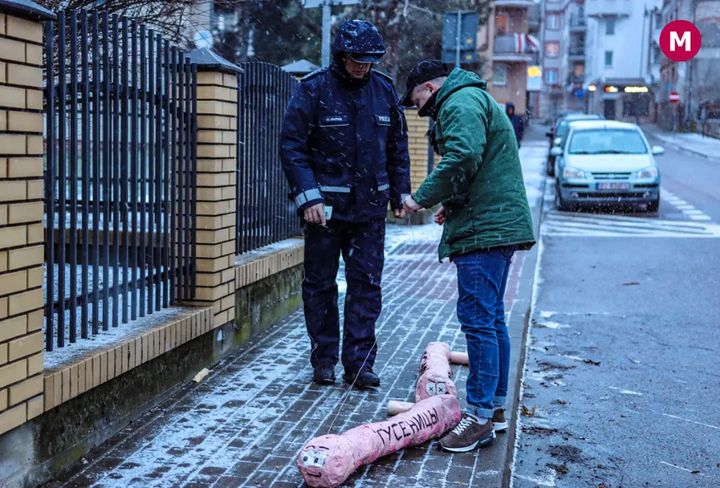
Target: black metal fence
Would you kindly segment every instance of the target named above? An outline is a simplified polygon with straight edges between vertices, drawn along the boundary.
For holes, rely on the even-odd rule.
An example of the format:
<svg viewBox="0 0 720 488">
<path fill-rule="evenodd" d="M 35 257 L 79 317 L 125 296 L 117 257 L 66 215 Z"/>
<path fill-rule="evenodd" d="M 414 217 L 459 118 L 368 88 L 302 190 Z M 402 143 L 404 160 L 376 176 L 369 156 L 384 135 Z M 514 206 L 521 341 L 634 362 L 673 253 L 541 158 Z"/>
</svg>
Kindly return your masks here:
<svg viewBox="0 0 720 488">
<path fill-rule="evenodd" d="M 237 225 L 236 252 L 240 254 L 300 234 L 300 224 L 294 204 L 289 198 L 289 187 L 285 178 L 278 158 L 280 133 L 284 112 L 297 80 L 273 64 L 254 62 L 243 64 L 244 74 L 239 77 L 238 116 L 237 187 Z"/>
<path fill-rule="evenodd" d="M 46 23 L 45 44 L 46 162 L 45 166 L 46 240 L 46 350 L 85 338 L 194 296 L 196 129 L 196 71 L 183 52 L 146 27 L 124 18 L 102 12 L 81 10 L 59 13 L 57 21 Z"/>
</svg>

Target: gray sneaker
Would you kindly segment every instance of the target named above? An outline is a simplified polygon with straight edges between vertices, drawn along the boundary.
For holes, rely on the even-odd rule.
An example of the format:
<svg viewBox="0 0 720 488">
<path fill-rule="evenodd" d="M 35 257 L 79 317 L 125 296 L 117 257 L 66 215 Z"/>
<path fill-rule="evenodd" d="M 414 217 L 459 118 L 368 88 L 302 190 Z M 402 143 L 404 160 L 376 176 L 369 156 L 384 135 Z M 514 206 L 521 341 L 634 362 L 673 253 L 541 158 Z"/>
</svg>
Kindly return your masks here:
<svg viewBox="0 0 720 488">
<path fill-rule="evenodd" d="M 496 436 L 493 427 L 493 423 L 490 419 L 481 424 L 478 419 L 474 415 L 463 413 L 462 419 L 458 425 L 444 436 L 439 442 L 441 447 L 445 450 L 453 452 L 466 452 L 471 451 L 479 446 L 483 447 L 492 444 Z"/>
<path fill-rule="evenodd" d="M 505 412 L 503 408 L 496 408 L 493 413 L 492 421 L 493 427 L 495 432 L 499 432 L 506 431 L 509 426 L 508 422 L 505 416 Z"/>
</svg>

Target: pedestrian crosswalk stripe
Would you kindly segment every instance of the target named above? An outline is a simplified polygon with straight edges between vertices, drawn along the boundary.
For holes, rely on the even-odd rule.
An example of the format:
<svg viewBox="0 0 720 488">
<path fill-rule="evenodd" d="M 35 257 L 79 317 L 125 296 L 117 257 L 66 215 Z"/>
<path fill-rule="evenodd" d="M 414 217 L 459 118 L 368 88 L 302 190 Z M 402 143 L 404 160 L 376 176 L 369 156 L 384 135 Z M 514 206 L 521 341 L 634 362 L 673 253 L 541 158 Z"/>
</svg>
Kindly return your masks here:
<svg viewBox="0 0 720 488">
<path fill-rule="evenodd" d="M 603 237 L 652 237 L 675 238 L 720 238 L 720 225 L 695 222 L 666 221 L 657 219 L 644 218 L 619 217 L 603 215 L 582 215 L 550 211 L 546 216 L 542 226 L 541 232 L 544 236 Z"/>
<path fill-rule="evenodd" d="M 661 193 L 662 199 L 666 201 L 679 210 L 693 221 L 709 221 L 713 220 L 709 216 L 686 201 L 676 196 L 667 190 L 662 188 Z"/>
</svg>

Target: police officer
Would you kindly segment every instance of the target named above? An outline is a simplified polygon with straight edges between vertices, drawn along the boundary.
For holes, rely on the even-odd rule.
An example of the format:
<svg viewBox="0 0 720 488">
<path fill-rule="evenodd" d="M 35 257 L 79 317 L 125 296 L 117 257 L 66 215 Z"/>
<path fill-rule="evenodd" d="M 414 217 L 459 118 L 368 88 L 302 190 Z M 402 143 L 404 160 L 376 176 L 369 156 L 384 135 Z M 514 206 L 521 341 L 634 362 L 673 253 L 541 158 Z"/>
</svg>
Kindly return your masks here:
<svg viewBox="0 0 720 488">
<path fill-rule="evenodd" d="M 340 254 L 345 262 L 347 289 L 345 302 L 342 359 L 345 381 L 366 388 L 380 386 L 380 380 L 373 370 L 377 347 L 374 325 L 381 311 L 381 277 L 384 261 L 385 218 L 389 201 L 396 217 L 403 218 L 402 198 L 410 192 L 407 134 L 404 116 L 390 77 L 372 69 L 386 52 L 378 29 L 366 21 L 348 20 L 341 25 L 333 45 L 331 66 L 314 72 L 302 79 L 289 103 L 284 120 L 281 141 L 281 159 L 291 190 L 291 194 L 304 221 L 305 246 L 304 277 L 302 288 L 306 324 L 311 343 L 311 363 L 314 369 L 313 381 L 318 384 L 333 384 L 340 343 L 337 278 Z"/>
</svg>

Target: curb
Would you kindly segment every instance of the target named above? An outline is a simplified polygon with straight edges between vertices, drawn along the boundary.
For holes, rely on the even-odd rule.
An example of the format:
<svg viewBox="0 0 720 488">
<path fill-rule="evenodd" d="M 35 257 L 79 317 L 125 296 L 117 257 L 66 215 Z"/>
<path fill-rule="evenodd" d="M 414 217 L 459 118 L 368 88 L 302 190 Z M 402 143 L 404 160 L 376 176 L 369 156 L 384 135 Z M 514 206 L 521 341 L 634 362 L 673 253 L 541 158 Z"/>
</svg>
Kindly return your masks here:
<svg viewBox="0 0 720 488">
<path fill-rule="evenodd" d="M 700 157 L 707 159 L 713 159 L 708 154 L 698 151 L 681 146 L 676 143 L 666 141 L 659 137 L 653 136 L 657 139 L 679 151 L 684 152 Z"/>
<path fill-rule="evenodd" d="M 516 447 L 518 418 L 520 407 L 520 396 L 522 389 L 522 381 L 527 355 L 527 344 L 530 320 L 532 313 L 532 299 L 534 287 L 535 272 L 539 257 L 541 219 L 543 214 L 544 206 L 544 197 L 547 185 L 547 178 L 545 178 L 540 188 L 540 192 L 533 213 L 534 228 L 537 244 L 525 255 L 520 277 L 520 287 L 514 308 L 522 307 L 515 315 L 511 314 L 508 326 L 512 331 L 514 326 L 522 329 L 520 336 L 514 338 L 511 334 L 511 351 L 516 351 L 519 355 L 514 366 L 511 361 L 510 382 L 512 386 L 511 400 L 507 410 L 512 413 L 510 417 L 510 424 L 507 432 L 508 438 L 507 450 L 503 466 L 502 487 L 507 488 L 512 486 L 512 470 Z"/>
<path fill-rule="evenodd" d="M 684 152 L 700 157 L 707 159 L 712 159 L 712 157 L 706 153 L 687 148 L 675 142 L 668 141 L 657 135 L 656 131 L 650 130 L 645 130 L 646 134 L 659 141 L 666 145 L 670 146 L 679 151 Z"/>
</svg>

